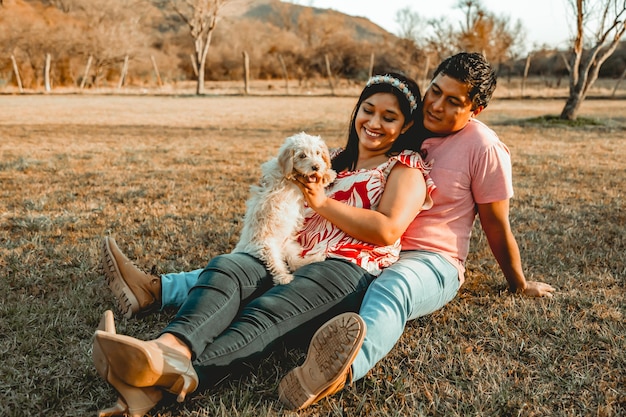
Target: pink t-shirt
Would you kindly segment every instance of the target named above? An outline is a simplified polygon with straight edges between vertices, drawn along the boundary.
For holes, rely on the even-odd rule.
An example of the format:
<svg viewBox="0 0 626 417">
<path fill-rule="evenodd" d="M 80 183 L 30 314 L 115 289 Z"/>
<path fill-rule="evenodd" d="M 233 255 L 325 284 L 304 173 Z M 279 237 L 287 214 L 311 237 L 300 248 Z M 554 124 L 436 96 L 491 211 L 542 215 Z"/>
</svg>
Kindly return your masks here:
<svg viewBox="0 0 626 417">
<path fill-rule="evenodd" d="M 308 207 L 305 212 L 304 224 L 298 236 L 299 241 L 303 248 L 303 257 L 310 254 L 325 253 L 325 257 L 343 259 L 357 264 L 373 275 L 377 275 L 386 267 L 397 261 L 400 251 L 400 239 L 392 245 L 384 246 L 377 246 L 354 238 L 349 235 Z M 425 178 L 427 188 L 426 199 L 421 210 L 428 210 L 432 205 L 431 195 L 435 187 L 428 174 L 430 168 L 417 152 L 403 151 L 399 155 L 391 157 L 387 161 L 375 168 L 341 172 L 327 190 L 327 196 L 355 207 L 376 210 L 382 197 L 387 178 L 393 167 L 398 163 L 421 170 Z"/>
<path fill-rule="evenodd" d="M 436 137 L 427 139 L 421 148 L 427 152 L 426 161 L 432 163 L 431 178 L 438 187 L 432 192 L 433 206 L 430 210 L 421 212 L 409 226 L 402 238 L 402 250 L 424 250 L 441 254 L 458 267 L 461 284 L 464 280 L 464 263 L 468 255 L 470 238 L 474 220 L 477 213 L 476 204 L 497 202 L 511 198 L 513 194 L 511 161 L 509 151 L 505 144 L 500 141 L 496 134 L 483 123 L 475 119 L 471 119 L 467 126 L 455 133 L 445 137 Z"/>
</svg>

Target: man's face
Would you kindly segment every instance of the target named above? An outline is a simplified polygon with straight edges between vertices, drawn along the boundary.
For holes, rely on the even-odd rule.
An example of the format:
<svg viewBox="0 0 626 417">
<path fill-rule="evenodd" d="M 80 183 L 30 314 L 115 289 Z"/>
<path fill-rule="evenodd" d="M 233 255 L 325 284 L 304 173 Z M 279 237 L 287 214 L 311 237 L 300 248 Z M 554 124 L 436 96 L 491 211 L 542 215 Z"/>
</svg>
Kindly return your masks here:
<svg viewBox="0 0 626 417">
<path fill-rule="evenodd" d="M 469 89 L 467 85 L 444 74 L 438 74 L 429 86 L 424 96 L 423 105 L 424 127 L 433 133 L 444 135 L 450 134 L 459 130 L 466 126 L 470 119 L 482 111 L 482 107 L 473 111 L 471 110 L 472 104 L 469 97 Z"/>
</svg>

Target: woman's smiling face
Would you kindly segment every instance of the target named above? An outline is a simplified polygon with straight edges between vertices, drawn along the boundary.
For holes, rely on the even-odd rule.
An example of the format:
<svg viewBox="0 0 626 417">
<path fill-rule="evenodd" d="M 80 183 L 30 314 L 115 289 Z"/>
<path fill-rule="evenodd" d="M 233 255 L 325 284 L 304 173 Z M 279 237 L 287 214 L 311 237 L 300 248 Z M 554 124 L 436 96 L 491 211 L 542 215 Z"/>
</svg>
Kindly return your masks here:
<svg viewBox="0 0 626 417">
<path fill-rule="evenodd" d="M 359 138 L 359 147 L 365 150 L 372 151 L 386 151 L 390 149 L 392 145 L 402 132 L 411 126 L 404 126 L 405 122 L 405 118 L 401 111 L 397 98 L 394 94 L 388 93 L 376 93 L 362 101 L 355 118 L 355 128 Z"/>
</svg>

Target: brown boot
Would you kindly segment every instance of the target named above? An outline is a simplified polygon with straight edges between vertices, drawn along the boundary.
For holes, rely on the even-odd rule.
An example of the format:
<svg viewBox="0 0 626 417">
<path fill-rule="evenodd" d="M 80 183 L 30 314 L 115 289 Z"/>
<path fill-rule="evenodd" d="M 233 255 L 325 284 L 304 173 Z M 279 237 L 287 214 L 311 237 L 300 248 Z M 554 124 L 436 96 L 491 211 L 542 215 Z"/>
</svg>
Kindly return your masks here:
<svg viewBox="0 0 626 417">
<path fill-rule="evenodd" d="M 121 251 L 112 237 L 105 237 L 103 241 L 102 264 L 103 273 L 108 284 L 117 300 L 119 310 L 125 317 L 129 318 L 138 313 L 160 306 L 161 302 L 161 278 L 146 273 L 137 268 Z"/>
<path fill-rule="evenodd" d="M 302 365 L 291 370 L 281 381 L 278 388 L 279 398 L 288 409 L 299 410 L 317 402 L 326 397 L 334 394 L 342 389 L 346 383 L 351 383 L 352 375 L 351 366 L 365 338 L 366 326 L 362 318 L 356 313 L 346 313 L 333 318 L 321 327 L 314 335 L 309 346 L 306 360 Z"/>
<path fill-rule="evenodd" d="M 102 417 L 121 416 L 142 417 L 149 411 L 162 399 L 163 393 L 160 388 L 152 387 L 139 388 L 127 385 L 116 376 L 112 371 L 109 365 L 108 359 L 100 344 L 93 342 L 92 357 L 97 371 L 103 379 L 118 391 L 119 397 L 116 403 L 111 407 L 99 411 L 98 416 Z M 113 312 L 111 310 L 107 310 L 101 320 L 97 330 L 101 332 L 112 334 L 116 334 Z"/>
</svg>

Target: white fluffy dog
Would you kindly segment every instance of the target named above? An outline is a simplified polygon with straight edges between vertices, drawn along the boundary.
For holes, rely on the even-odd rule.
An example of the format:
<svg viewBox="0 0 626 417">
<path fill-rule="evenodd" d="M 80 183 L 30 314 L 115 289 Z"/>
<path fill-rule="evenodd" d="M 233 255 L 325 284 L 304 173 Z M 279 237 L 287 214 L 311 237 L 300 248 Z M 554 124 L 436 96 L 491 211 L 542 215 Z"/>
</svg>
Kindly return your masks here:
<svg viewBox="0 0 626 417">
<path fill-rule="evenodd" d="M 251 186 L 251 195 L 246 204 L 247 208 L 240 239 L 233 252 L 245 252 L 257 257 L 264 262 L 272 276 L 275 284 L 288 284 L 293 278 L 292 271 L 305 264 L 324 259 L 323 254 L 305 258 L 301 258 L 301 248 L 296 239 L 296 235 L 302 225 L 304 215 L 305 201 L 302 192 L 293 181 L 298 176 L 306 178 L 312 181 L 317 177 L 325 187 L 334 181 L 336 174 L 331 168 L 329 151 L 323 140 L 318 136 L 312 136 L 302 132 L 286 139 L 279 151 L 278 156 L 262 164 L 262 176 L 259 186 Z"/>
</svg>

